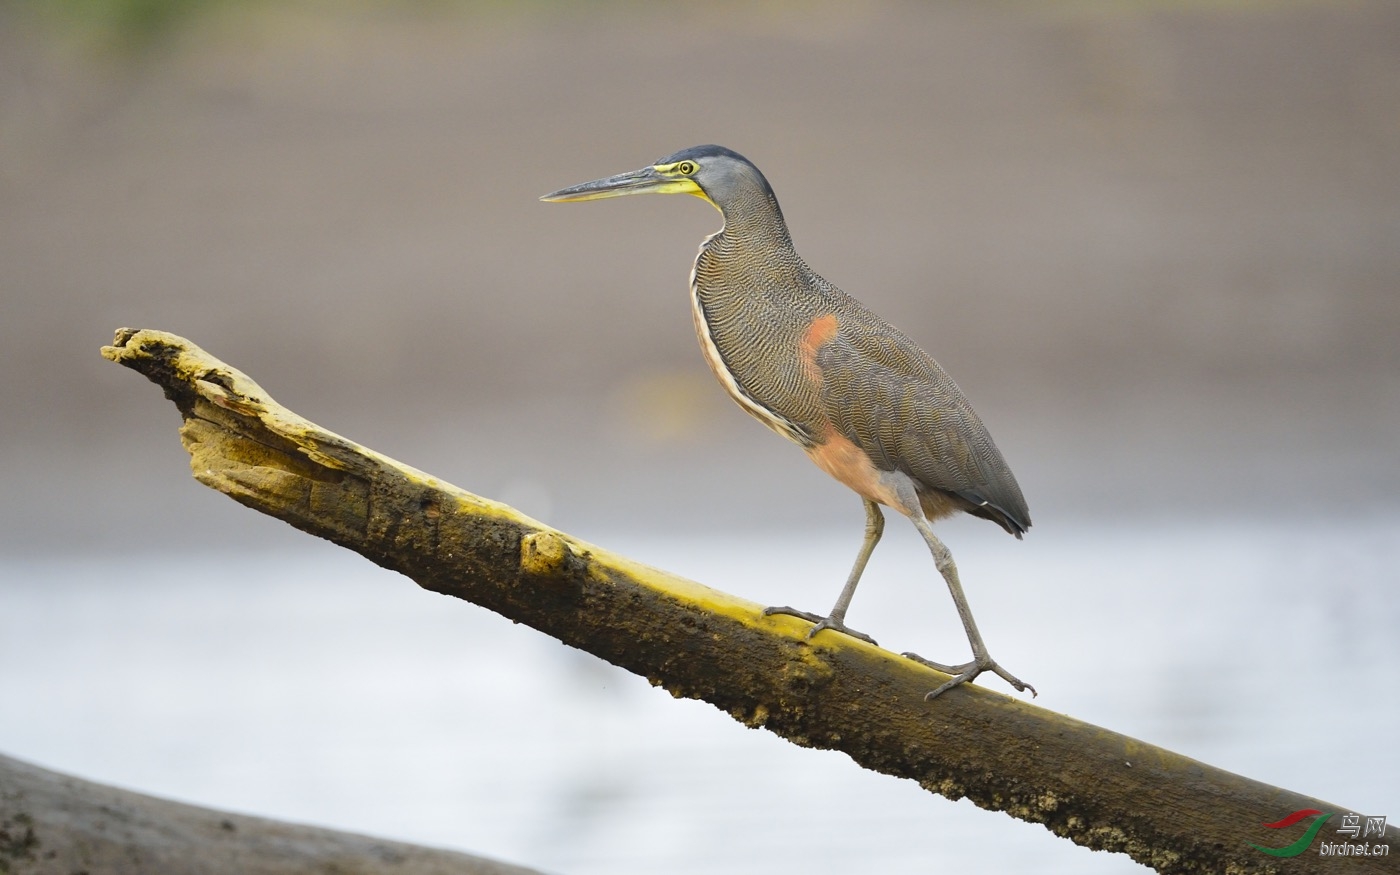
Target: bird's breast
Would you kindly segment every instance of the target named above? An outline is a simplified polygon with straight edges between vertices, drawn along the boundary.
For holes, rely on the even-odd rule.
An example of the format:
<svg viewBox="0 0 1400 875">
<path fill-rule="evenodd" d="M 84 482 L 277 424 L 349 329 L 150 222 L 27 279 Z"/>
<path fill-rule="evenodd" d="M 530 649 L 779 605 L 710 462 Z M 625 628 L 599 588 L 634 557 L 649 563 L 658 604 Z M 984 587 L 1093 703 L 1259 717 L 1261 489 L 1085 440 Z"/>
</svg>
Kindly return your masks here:
<svg viewBox="0 0 1400 875">
<path fill-rule="evenodd" d="M 775 432 L 807 448 L 818 442 L 825 420 L 819 409 L 818 388 L 809 364 L 810 331 L 816 307 L 802 296 L 792 271 L 779 264 L 767 264 L 726 247 L 722 231 L 704 242 L 691 274 L 692 308 L 697 337 L 708 366 L 729 395 L 746 411 Z"/>
</svg>

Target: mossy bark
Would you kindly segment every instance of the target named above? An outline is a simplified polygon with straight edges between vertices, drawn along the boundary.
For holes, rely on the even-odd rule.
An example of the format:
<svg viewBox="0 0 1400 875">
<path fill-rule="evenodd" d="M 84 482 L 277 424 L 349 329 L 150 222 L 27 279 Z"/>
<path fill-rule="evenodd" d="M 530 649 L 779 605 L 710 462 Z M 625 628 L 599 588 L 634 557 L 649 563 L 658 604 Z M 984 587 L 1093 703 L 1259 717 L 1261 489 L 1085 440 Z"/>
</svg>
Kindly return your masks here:
<svg viewBox="0 0 1400 875">
<path fill-rule="evenodd" d="M 180 337 L 156 331 L 122 329 L 103 355 L 146 375 L 163 388 L 185 418 L 181 433 L 196 479 L 254 509 L 346 547 L 435 591 L 469 600 L 643 676 L 676 696 L 706 700 L 748 726 L 762 727 L 799 745 L 841 750 L 863 767 L 915 781 L 932 792 L 1010 814 L 1091 849 L 1116 851 L 1164 873 L 1322 872 L 1338 864 L 1312 850 L 1287 860 L 1265 854 L 1250 845 L 1277 847 L 1303 830 L 1274 831 L 1262 826 L 1301 808 L 1343 813 L 1347 809 L 1245 778 L 976 685 L 962 686 L 929 703 L 922 697 L 947 677 L 862 641 L 831 632 L 806 641 L 807 623 L 788 616 L 763 616 L 764 607 L 609 553 L 330 433 L 276 404 L 256 383 Z M 1348 859 L 1348 872 L 1394 871 L 1391 857 Z M 1382 839 L 1400 857 L 1395 828 Z"/>
</svg>

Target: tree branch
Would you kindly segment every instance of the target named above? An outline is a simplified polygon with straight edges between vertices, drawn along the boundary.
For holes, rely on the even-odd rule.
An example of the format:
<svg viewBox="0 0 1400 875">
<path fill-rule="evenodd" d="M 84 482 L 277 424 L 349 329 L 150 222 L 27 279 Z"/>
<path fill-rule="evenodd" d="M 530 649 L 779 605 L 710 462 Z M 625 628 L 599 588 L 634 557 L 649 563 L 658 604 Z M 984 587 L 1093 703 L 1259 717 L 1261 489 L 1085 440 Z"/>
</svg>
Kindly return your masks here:
<svg viewBox="0 0 1400 875">
<path fill-rule="evenodd" d="M 865 768 L 916 781 L 927 790 L 1033 822 L 1088 848 L 1120 852 L 1163 873 L 1278 872 L 1285 861 L 1250 847 L 1287 845 L 1307 823 L 1279 831 L 1262 827 L 1302 808 L 1340 814 L 1348 809 L 1263 784 L 975 685 L 961 687 L 928 704 L 922 696 L 947 676 L 839 633 L 803 639 L 809 624 L 788 616 L 763 617 L 761 606 L 651 568 L 570 537 L 495 502 L 464 491 L 318 427 L 275 403 L 256 383 L 180 337 L 156 331 L 121 329 L 103 356 L 140 372 L 162 387 L 184 417 L 181 433 L 196 479 L 247 506 L 360 553 L 431 590 L 471 601 L 640 675 L 676 696 L 706 700 L 750 727 L 763 727 L 799 745 L 841 750 Z M 1331 862 L 1314 847 L 1286 862 L 1288 872 L 1323 872 Z M 1390 856 L 1350 859 L 1348 872 L 1394 871 Z M 1400 844 L 1393 826 L 1375 846 Z"/>
</svg>

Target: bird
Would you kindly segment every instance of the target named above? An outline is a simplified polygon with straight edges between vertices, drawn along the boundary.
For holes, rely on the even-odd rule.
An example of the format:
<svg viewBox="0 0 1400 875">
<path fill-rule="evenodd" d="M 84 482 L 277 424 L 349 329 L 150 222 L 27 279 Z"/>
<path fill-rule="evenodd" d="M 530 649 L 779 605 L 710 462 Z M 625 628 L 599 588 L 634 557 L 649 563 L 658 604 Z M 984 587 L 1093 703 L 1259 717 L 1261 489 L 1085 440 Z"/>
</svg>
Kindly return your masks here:
<svg viewBox="0 0 1400 875">
<path fill-rule="evenodd" d="M 932 529 L 932 521 L 961 512 L 991 521 L 1019 539 L 1031 525 L 1028 505 L 1013 474 L 970 402 L 938 363 L 905 334 L 812 270 L 797 252 L 773 188 L 755 164 L 733 150 L 712 144 L 683 149 L 640 169 L 560 189 L 539 198 L 547 202 L 587 201 L 650 193 L 694 195 L 722 213 L 722 228 L 704 239 L 690 274 L 692 316 L 703 356 L 718 382 L 741 408 L 777 434 L 797 444 L 817 466 L 861 497 L 866 515 L 864 539 L 838 600 L 826 616 L 786 607 L 769 607 L 764 614 L 792 615 L 813 623 L 805 638 L 827 629 L 875 644 L 871 637 L 846 626 L 846 613 L 868 561 L 884 532 L 885 506 L 907 517 L 921 534 L 952 597 L 972 650 L 972 661 L 956 665 L 940 664 L 911 653 L 901 654 L 951 677 L 924 697 L 931 700 L 990 671 L 1021 692 L 1037 692 L 993 660 L 976 625 L 951 554 Z"/>
</svg>

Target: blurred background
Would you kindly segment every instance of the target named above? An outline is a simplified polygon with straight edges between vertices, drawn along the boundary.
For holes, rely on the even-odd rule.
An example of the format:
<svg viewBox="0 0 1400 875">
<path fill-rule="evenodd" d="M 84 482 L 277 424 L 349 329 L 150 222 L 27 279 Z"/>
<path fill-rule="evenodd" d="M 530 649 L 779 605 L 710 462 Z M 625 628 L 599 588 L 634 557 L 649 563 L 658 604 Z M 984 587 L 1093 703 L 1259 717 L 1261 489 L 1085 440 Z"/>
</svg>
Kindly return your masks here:
<svg viewBox="0 0 1400 875">
<path fill-rule="evenodd" d="M 1042 705 L 1367 814 L 1400 816 L 1400 765 L 1379 754 L 1400 732 L 1394 685 L 1400 649 L 1400 6 L 1388 0 L 758 3 L 10 0 L 0 3 L 0 705 L 0 750 L 46 766 L 183 800 L 496 855 L 556 872 L 773 871 L 800 853 L 808 871 L 1142 871 L 1125 858 L 1088 853 L 1032 827 L 859 770 L 842 756 L 797 749 L 472 607 L 443 599 L 200 487 L 190 479 L 173 409 L 151 385 L 97 355 L 121 325 L 178 332 L 250 375 L 279 401 L 325 427 L 585 538 L 757 601 L 828 608 L 862 536 L 860 502 L 731 404 L 706 370 L 691 329 L 686 279 L 696 248 L 720 217 L 697 201 L 670 197 L 545 206 L 538 195 L 711 141 L 742 151 L 769 176 L 807 262 L 918 340 L 959 380 L 1017 473 L 1036 524 L 1023 544 L 972 518 L 943 525 L 989 646 L 1007 668 L 1038 686 Z M 956 615 L 913 528 L 893 519 L 850 620 L 893 649 L 964 659 Z"/>
</svg>

